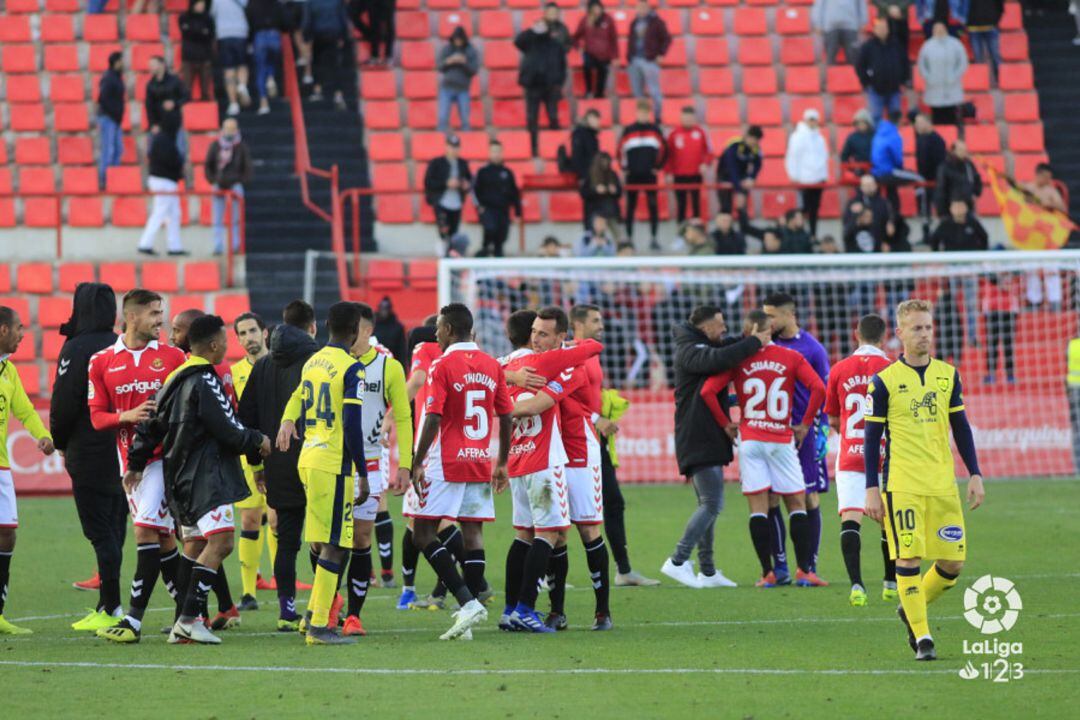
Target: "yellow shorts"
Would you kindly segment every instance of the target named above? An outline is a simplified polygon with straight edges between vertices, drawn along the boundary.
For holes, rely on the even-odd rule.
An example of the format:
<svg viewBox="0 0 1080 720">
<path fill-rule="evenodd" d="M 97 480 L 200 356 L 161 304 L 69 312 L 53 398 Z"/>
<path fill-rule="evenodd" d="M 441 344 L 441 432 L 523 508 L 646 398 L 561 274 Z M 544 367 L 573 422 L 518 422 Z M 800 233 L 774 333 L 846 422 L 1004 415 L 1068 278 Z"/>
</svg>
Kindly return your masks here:
<svg viewBox="0 0 1080 720">
<path fill-rule="evenodd" d="M 299 468 L 300 478 L 306 493 L 306 507 L 304 540 L 310 543 L 327 543 L 339 547 L 351 548 L 353 543 L 353 524 L 352 519 L 353 499 L 353 479 L 351 475 L 338 475 L 325 471 L 308 468 Z"/>
<path fill-rule="evenodd" d="M 246 481 L 251 494 L 242 501 L 235 503 L 235 508 L 240 510 L 257 509 L 266 509 L 266 496 L 259 492 L 254 481 L 254 474 L 246 462 L 243 462 L 243 468 Z"/>
<path fill-rule="evenodd" d="M 919 558 L 963 561 L 966 556 L 966 540 L 963 513 L 958 491 L 950 495 L 933 496 L 901 492 L 886 491 L 883 496 L 885 508 L 885 530 L 891 559 L 910 559 Z"/>
</svg>

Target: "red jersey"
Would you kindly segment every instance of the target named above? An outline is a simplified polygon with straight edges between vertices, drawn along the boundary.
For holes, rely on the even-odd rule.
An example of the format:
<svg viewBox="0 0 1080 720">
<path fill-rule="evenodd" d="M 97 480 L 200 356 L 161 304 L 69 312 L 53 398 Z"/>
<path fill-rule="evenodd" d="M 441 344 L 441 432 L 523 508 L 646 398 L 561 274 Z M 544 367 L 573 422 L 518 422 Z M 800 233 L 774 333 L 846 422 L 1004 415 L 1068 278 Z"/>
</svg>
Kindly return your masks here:
<svg viewBox="0 0 1080 720">
<path fill-rule="evenodd" d="M 739 428 L 740 439 L 787 444 L 792 438 L 792 403 L 796 380 L 811 391 L 808 406 L 800 424 L 810 425 L 821 407 L 825 393 L 825 386 L 810 364 L 798 352 L 770 343 L 732 369 L 711 377 L 704 383 L 700 392 L 717 422 L 723 427 L 731 423 L 716 395 L 725 391 L 729 384 L 734 384 L 739 406 L 742 410 Z"/>
<path fill-rule="evenodd" d="M 410 370 L 410 378 L 416 371 L 421 371 L 428 375 L 432 363 L 442 355 L 442 350 L 437 342 L 424 342 L 418 344 L 414 349 Z M 414 432 L 414 437 L 418 440 L 425 416 L 426 410 L 426 402 L 428 395 L 428 386 L 426 381 L 419 389 L 414 400 L 415 409 L 414 416 L 415 425 Z"/>
<path fill-rule="evenodd" d="M 589 449 L 590 444 L 595 444 L 595 453 L 599 456 L 599 437 L 592 420 L 594 414 L 599 415 L 602 407 L 601 395 L 603 380 L 603 373 L 598 355 L 603 346 L 594 340 L 586 340 L 579 343 L 568 344 L 568 347 L 577 349 L 593 345 L 597 348 L 596 353 L 582 363 L 579 372 L 584 378 L 584 382 L 567 395 L 559 405 L 564 444 L 568 458 L 567 467 L 577 468 L 588 467 Z"/>
<path fill-rule="evenodd" d="M 497 427 L 496 417 L 511 414 L 512 407 L 503 371 L 497 360 L 480 351 L 474 342 L 460 342 L 452 345 L 431 366 L 427 377 L 428 395 L 425 401 L 426 413 L 437 414 L 442 417 L 438 435 L 428 452 L 425 468 L 428 478 L 450 482 L 491 482 L 492 437 Z"/>
<path fill-rule="evenodd" d="M 670 134 L 667 141 L 668 151 L 666 171 L 673 175 L 697 175 L 701 173 L 701 166 L 710 162 L 712 158 L 712 151 L 708 135 L 701 127 L 696 126 L 691 128 L 676 128 Z"/>
<path fill-rule="evenodd" d="M 137 351 L 125 347 L 122 335 L 112 346 L 100 351 L 91 357 L 88 370 L 88 404 L 92 425 L 99 430 L 116 430 L 122 472 L 126 471 L 127 454 L 133 435 L 133 427 L 128 424 L 121 425 L 118 418 L 121 413 L 135 408 L 154 396 L 170 373 L 185 362 L 185 354 L 179 349 L 152 341 Z M 162 455 L 159 448 L 151 460 L 158 460 Z"/>
<path fill-rule="evenodd" d="M 866 345 L 857 349 L 854 354 L 833 366 L 829 374 L 824 410 L 831 417 L 838 417 L 840 422 L 840 445 L 837 460 L 837 471 L 864 472 L 864 418 L 867 407 L 867 388 L 873 376 L 893 363 L 879 348 Z"/>
</svg>

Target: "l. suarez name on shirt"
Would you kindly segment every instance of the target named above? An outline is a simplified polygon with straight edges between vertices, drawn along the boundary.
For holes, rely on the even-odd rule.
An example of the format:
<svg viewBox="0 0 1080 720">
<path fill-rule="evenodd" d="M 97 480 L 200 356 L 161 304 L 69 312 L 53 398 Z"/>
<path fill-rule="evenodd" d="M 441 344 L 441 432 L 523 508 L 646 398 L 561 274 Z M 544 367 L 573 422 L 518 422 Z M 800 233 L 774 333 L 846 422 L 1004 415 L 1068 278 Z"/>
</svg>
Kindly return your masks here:
<svg viewBox="0 0 1080 720">
<path fill-rule="evenodd" d="M 765 360 L 761 361 L 755 361 L 751 363 L 749 367 L 741 369 L 745 376 L 750 376 L 763 371 L 771 371 L 782 375 L 787 373 L 787 366 L 782 363 L 770 360 Z"/>
</svg>

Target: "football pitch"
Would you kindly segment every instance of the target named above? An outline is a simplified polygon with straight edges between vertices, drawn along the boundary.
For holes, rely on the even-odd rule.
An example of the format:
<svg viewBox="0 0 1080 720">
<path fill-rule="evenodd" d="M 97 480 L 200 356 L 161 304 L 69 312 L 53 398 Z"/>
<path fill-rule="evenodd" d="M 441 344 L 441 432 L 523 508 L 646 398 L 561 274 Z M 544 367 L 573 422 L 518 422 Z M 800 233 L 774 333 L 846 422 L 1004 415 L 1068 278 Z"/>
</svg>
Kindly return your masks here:
<svg viewBox="0 0 1080 720">
<path fill-rule="evenodd" d="M 613 632 L 590 633 L 593 599 L 579 539 L 572 538 L 567 612 L 572 629 L 556 635 L 533 636 L 498 632 L 504 557 L 511 534 L 508 495 L 499 497 L 499 521 L 487 531 L 488 579 L 499 592 L 490 607 L 491 617 L 470 642 L 441 642 L 436 638 L 452 623 L 449 612 L 395 611 L 396 590 L 373 589 L 362 616 L 369 635 L 352 647 L 306 647 L 297 633 L 276 633 L 277 604 L 273 592 L 260 592 L 261 611 L 244 613 L 242 627 L 224 633 L 222 646 L 169 646 L 157 630 L 172 618 L 159 583 L 138 646 L 115 646 L 69 628 L 97 596 L 70 588 L 92 570 L 93 556 L 81 534 L 71 498 L 23 499 L 6 618 L 34 630 L 34 635 L 0 638 L 1 717 L 218 718 L 344 717 L 703 717 L 984 717 L 1074 717 L 1076 684 L 1080 677 L 1080 570 L 1080 539 L 1075 518 L 1080 492 L 1075 481 L 988 482 L 986 506 L 967 514 L 970 558 L 958 585 L 929 609 L 940 660 L 915 664 L 893 604 L 880 599 L 881 558 L 876 527 L 871 522 L 863 532 L 863 570 L 871 600 L 865 608 L 849 607 L 833 494 L 823 498 L 825 524 L 819 573 L 833 584 L 825 589 L 754 589 L 758 569 L 748 534 L 745 502 L 730 484 L 717 530 L 717 564 L 741 585 L 736 589 L 692 590 L 667 579 L 658 588 L 612 588 Z M 624 487 L 631 557 L 636 569 L 656 578 L 695 502 L 688 485 Z M 1010 631 L 985 636 L 964 619 L 965 590 L 986 573 L 1013 581 L 1024 605 Z M 125 601 L 135 556 L 130 533 L 121 584 Z M 964 653 L 977 643 L 1000 649 L 1007 641 L 1013 656 Z M 432 570 L 421 560 L 417 588 L 424 594 L 434 582 Z M 239 599 L 239 572 L 235 556 L 228 563 L 234 593 Z M 401 540 L 400 499 L 393 499 L 396 542 Z M 301 579 L 311 579 L 306 557 L 301 555 Z M 961 678 L 969 661 L 979 676 Z"/>
</svg>

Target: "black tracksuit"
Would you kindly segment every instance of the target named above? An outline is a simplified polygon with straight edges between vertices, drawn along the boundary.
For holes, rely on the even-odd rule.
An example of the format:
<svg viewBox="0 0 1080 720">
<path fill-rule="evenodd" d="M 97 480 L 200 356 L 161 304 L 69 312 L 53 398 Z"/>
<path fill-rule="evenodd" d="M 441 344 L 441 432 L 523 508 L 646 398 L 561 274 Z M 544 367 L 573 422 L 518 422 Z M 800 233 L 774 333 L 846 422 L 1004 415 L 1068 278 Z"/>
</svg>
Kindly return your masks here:
<svg viewBox="0 0 1080 720">
<path fill-rule="evenodd" d="M 270 353 L 255 363 L 240 400 L 239 415 L 241 422 L 248 427 L 255 428 L 275 438 L 282 414 L 291 395 L 299 383 L 304 363 L 320 348 L 315 340 L 301 329 L 287 325 L 278 325 L 270 337 Z M 298 441 L 292 444 L 288 452 L 282 453 L 276 450 L 263 461 L 267 487 L 267 504 L 277 511 L 279 548 L 274 564 L 274 573 L 278 586 L 278 597 L 295 597 L 296 557 L 301 545 L 301 534 L 306 503 L 305 493 L 298 474 L 297 465 L 302 444 Z M 302 423 L 296 430 L 303 435 Z"/>
<path fill-rule="evenodd" d="M 151 127 L 163 125 L 165 115 L 170 114 L 175 115 L 171 122 L 178 128 L 181 124 L 180 119 L 182 115 L 181 107 L 189 98 L 188 92 L 180 78 L 173 74 L 167 72 L 160 80 L 151 77 L 146 86 L 146 97 L 144 105 L 147 124 Z M 170 100 L 175 104 L 172 110 L 164 109 L 164 103 Z"/>
<path fill-rule="evenodd" d="M 448 240 L 457 234 L 460 224 L 462 209 L 451 210 L 443 207 L 440 202 L 447 188 L 447 183 L 451 177 L 450 161 L 445 155 L 432 159 L 425 172 L 424 181 L 425 200 L 435 211 L 437 226 L 441 239 Z M 472 175 L 467 162 L 459 157 L 456 161 L 458 180 L 465 184 L 472 184 Z M 466 197 L 466 193 L 459 190 L 463 208 Z"/>
<path fill-rule="evenodd" d="M 520 219 L 522 213 L 521 198 L 513 171 L 502 164 L 489 163 L 481 168 L 476 174 L 474 188 L 475 199 L 480 209 L 480 221 L 483 228 L 483 243 L 481 254 L 485 256 L 502 257 L 504 245 L 509 233 L 511 224 L 510 211 L 513 210 Z"/>
<path fill-rule="evenodd" d="M 667 158 L 667 143 L 658 124 L 635 122 L 625 128 L 619 144 L 619 151 L 626 184 L 655 184 L 657 180 L 657 171 L 664 166 Z M 658 207 L 656 191 L 646 191 L 646 201 L 648 209 L 651 237 L 655 242 L 658 232 Z M 625 221 L 628 236 L 632 239 L 634 218 L 638 197 L 638 190 L 627 190 Z"/>
<path fill-rule="evenodd" d="M 117 337 L 113 329 L 117 311 L 115 294 L 107 284 L 86 283 L 78 286 L 75 293 L 71 318 L 59 330 L 67 339 L 60 351 L 50 407 L 50 432 L 57 450 L 64 454 L 65 467 L 71 479 L 74 499 L 84 535 L 94 548 L 101 582 L 98 608 L 111 612 L 120 604 L 119 582 L 128 508 L 121 482 L 115 432 L 97 431 L 91 425 L 87 401 L 89 359 L 98 352 L 114 344 Z"/>
</svg>

